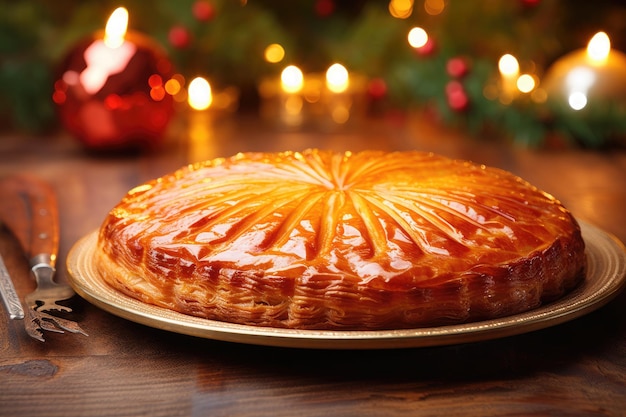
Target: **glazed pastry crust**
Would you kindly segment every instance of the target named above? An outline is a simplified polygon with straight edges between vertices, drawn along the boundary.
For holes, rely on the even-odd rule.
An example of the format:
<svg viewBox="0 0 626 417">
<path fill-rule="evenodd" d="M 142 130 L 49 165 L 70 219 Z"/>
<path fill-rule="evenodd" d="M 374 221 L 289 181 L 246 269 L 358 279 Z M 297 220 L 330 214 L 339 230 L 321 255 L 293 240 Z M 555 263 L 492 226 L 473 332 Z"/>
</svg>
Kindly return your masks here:
<svg viewBox="0 0 626 417">
<path fill-rule="evenodd" d="M 420 152 L 382 152 L 338 153 L 309 149 L 301 153 L 248 153 L 186 166 L 173 173 L 133 188 L 110 213 L 100 227 L 95 262 L 101 277 L 114 288 L 141 301 L 199 317 L 247 325 L 303 329 L 400 329 L 451 324 L 494 318 L 523 312 L 565 295 L 584 278 L 586 264 L 585 249 L 579 226 L 570 213 L 553 197 L 506 171 Z"/>
</svg>

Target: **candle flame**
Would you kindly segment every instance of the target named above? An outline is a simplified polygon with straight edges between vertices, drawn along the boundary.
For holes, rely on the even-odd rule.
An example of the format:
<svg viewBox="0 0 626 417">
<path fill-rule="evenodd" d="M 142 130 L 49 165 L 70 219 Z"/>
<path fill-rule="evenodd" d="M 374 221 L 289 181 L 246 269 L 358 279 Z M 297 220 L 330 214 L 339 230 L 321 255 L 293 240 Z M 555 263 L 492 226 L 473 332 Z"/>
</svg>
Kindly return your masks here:
<svg viewBox="0 0 626 417">
<path fill-rule="evenodd" d="M 119 48 L 124 42 L 124 38 L 127 32 L 128 20 L 129 17 L 127 9 L 123 7 L 118 7 L 111 15 L 106 24 L 104 40 L 105 45 L 110 48 Z"/>
<path fill-rule="evenodd" d="M 211 87 L 208 81 L 201 77 L 195 77 L 190 83 L 188 89 L 188 102 L 191 107 L 196 110 L 204 110 L 208 108 L 211 104 L 213 100 Z"/>
<path fill-rule="evenodd" d="M 589 42 L 587 48 L 587 53 L 590 59 L 594 61 L 599 62 L 605 61 L 608 57 L 611 47 L 610 40 L 608 36 L 605 32 L 599 32 L 595 34 Z"/>
<path fill-rule="evenodd" d="M 107 23 L 103 39 L 98 39 L 91 43 L 84 52 L 84 58 L 86 65 L 85 69 L 80 73 L 79 79 L 86 92 L 90 94 L 94 94 L 99 91 L 105 85 L 107 80 L 111 75 L 120 73 L 126 68 L 136 51 L 136 46 L 131 42 L 124 42 L 124 37 L 128 22 L 128 12 L 125 8 L 121 7 L 113 12 Z"/>
<path fill-rule="evenodd" d="M 295 93 L 299 91 L 303 88 L 304 81 L 304 77 L 302 71 L 297 67 L 293 65 L 289 65 L 283 70 L 281 74 L 281 84 L 284 91 L 288 93 Z"/>
<path fill-rule="evenodd" d="M 408 34 L 408 41 L 410 45 L 414 48 L 422 48 L 427 44 L 429 37 L 427 33 L 423 28 L 419 27 L 413 27 Z"/>
<path fill-rule="evenodd" d="M 326 73 L 326 80 L 328 89 L 335 93 L 339 93 L 344 92 L 348 88 L 349 84 L 349 74 L 346 68 L 342 64 L 336 63 L 329 67 Z"/>
<path fill-rule="evenodd" d="M 507 76 L 516 76 L 519 72 L 519 64 L 517 59 L 513 55 L 509 54 L 504 54 L 500 59 L 498 65 L 499 70 L 502 75 Z"/>
</svg>

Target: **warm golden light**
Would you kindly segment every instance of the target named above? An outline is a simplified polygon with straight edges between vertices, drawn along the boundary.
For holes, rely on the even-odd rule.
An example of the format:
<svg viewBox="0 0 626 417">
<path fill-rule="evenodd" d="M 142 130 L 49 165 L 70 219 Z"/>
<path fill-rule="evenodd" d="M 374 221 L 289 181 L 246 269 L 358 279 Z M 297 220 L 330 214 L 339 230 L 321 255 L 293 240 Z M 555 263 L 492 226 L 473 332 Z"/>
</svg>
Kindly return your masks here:
<svg viewBox="0 0 626 417">
<path fill-rule="evenodd" d="M 335 93 L 339 93 L 344 92 L 348 88 L 349 84 L 349 74 L 346 68 L 342 64 L 336 63 L 329 67 L 326 73 L 326 84 L 329 90 Z"/>
<path fill-rule="evenodd" d="M 578 91 L 573 91 L 568 97 L 568 103 L 572 109 L 577 111 L 582 109 L 586 107 L 588 101 L 587 96 L 585 93 Z"/>
<path fill-rule="evenodd" d="M 608 58 L 610 52 L 611 46 L 610 40 L 608 36 L 605 32 L 599 32 L 595 34 L 589 42 L 587 48 L 587 53 L 589 57 L 592 61 L 603 62 Z"/>
<path fill-rule="evenodd" d="M 546 90 L 550 102 L 566 104 L 574 111 L 578 111 L 588 108 L 593 112 L 598 112 L 613 105 L 622 106 L 626 95 L 626 55 L 617 50 L 611 49 L 611 42 L 607 34 L 603 32 L 598 32 L 590 40 L 587 47 L 572 52 L 558 59 L 551 67 L 542 81 L 542 88 Z"/>
<path fill-rule="evenodd" d="M 395 18 L 401 19 L 405 19 L 411 16 L 413 9 L 413 0 L 390 0 L 388 8 L 391 15 Z"/>
<path fill-rule="evenodd" d="M 128 24 L 128 12 L 125 8 L 121 7 L 113 12 L 107 23 L 103 39 L 99 39 L 90 44 L 84 51 L 85 68 L 79 75 L 78 79 L 88 93 L 93 94 L 99 91 L 105 85 L 106 81 L 111 75 L 120 73 L 126 68 L 136 51 L 136 47 L 134 43 L 124 41 Z M 66 76 L 73 78 L 72 74 L 64 74 L 64 79 Z M 155 92 L 157 98 L 160 96 L 161 92 Z"/>
<path fill-rule="evenodd" d="M 119 48 L 124 42 L 124 38 L 126 34 L 127 30 L 129 16 L 127 10 L 123 7 L 118 7 L 111 15 L 106 24 L 104 40 L 105 45 L 110 48 Z"/>
<path fill-rule="evenodd" d="M 289 96 L 284 103 L 285 107 L 285 111 L 287 115 L 292 116 L 297 116 L 301 113 L 303 106 L 303 101 L 301 97 L 297 96 Z"/>
<path fill-rule="evenodd" d="M 564 79 L 568 94 L 568 103 L 573 110 L 580 110 L 587 105 L 587 93 L 596 82 L 597 80 L 597 75 L 591 68 L 581 66 L 575 68 L 568 72 Z"/>
<path fill-rule="evenodd" d="M 337 106 L 331 110 L 331 117 L 334 122 L 338 124 L 343 124 L 347 122 L 349 120 L 350 116 L 350 111 L 348 107 L 344 106 Z"/>
<path fill-rule="evenodd" d="M 408 41 L 410 45 L 414 48 L 420 48 L 427 44 L 428 40 L 428 34 L 423 28 L 419 27 L 414 27 L 409 31 L 408 36 Z"/>
<path fill-rule="evenodd" d="M 535 88 L 536 84 L 535 78 L 532 75 L 528 74 L 522 74 L 517 80 L 517 87 L 519 91 L 523 93 L 527 93 L 531 92 Z"/>
<path fill-rule="evenodd" d="M 504 54 L 500 59 L 498 65 L 499 70 L 501 74 L 506 76 L 517 75 L 519 71 L 519 64 L 517 60 L 514 56 L 509 54 Z"/>
<path fill-rule="evenodd" d="M 181 89 L 181 85 L 179 81 L 174 78 L 172 78 L 167 81 L 166 82 L 164 86 L 166 92 L 171 95 L 173 96 L 179 93 Z"/>
<path fill-rule="evenodd" d="M 188 87 L 188 102 L 191 107 L 196 110 L 204 110 L 208 108 L 211 104 L 213 99 L 212 94 L 211 87 L 208 81 L 201 77 L 195 77 L 190 83 Z"/>
<path fill-rule="evenodd" d="M 541 88 L 536 88 L 531 94 L 531 99 L 536 103 L 544 103 L 548 100 L 548 95 L 545 89 Z"/>
<path fill-rule="evenodd" d="M 165 89 L 167 93 L 171 95 L 176 102 L 181 103 L 188 101 L 188 95 L 187 91 L 184 87 L 186 80 L 182 74 L 177 73 L 172 76 L 165 84 Z"/>
<path fill-rule="evenodd" d="M 283 47 L 279 44 L 270 44 L 265 50 L 264 55 L 266 61 L 270 63 L 277 63 L 282 61 L 285 55 L 285 51 Z"/>
<path fill-rule="evenodd" d="M 284 91 L 288 93 L 294 93 L 298 92 L 303 88 L 304 78 L 302 71 L 297 67 L 293 65 L 289 65 L 283 70 L 281 74 L 281 85 Z"/>
<path fill-rule="evenodd" d="M 425 0 L 424 3 L 424 8 L 426 12 L 430 15 L 438 15 L 442 13 L 444 11 L 445 7 L 445 1 L 443 0 Z"/>
</svg>

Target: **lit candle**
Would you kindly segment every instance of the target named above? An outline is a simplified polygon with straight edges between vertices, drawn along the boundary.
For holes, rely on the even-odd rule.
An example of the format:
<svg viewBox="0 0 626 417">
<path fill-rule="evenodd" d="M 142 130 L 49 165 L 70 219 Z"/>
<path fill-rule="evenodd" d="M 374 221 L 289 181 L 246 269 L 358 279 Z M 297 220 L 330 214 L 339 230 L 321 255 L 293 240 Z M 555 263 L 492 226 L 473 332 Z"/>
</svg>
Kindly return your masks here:
<svg viewBox="0 0 626 417">
<path fill-rule="evenodd" d="M 347 69 L 339 63 L 335 63 L 328 68 L 325 75 L 327 88 L 331 94 L 327 101 L 327 110 L 334 123 L 341 124 L 346 123 L 350 117 L 350 109 L 352 102 L 350 95 L 346 93 L 350 84 L 350 78 Z"/>
<path fill-rule="evenodd" d="M 206 110 L 211 106 L 213 99 L 212 90 L 208 81 L 202 77 L 195 77 L 190 83 L 188 89 L 188 102 L 191 108 L 195 110 Z"/>
<path fill-rule="evenodd" d="M 304 83 L 304 77 L 302 71 L 297 67 L 293 65 L 289 65 L 283 70 L 281 74 L 281 85 L 284 91 L 291 94 L 300 92 L 302 90 Z"/>
<path fill-rule="evenodd" d="M 564 104 L 571 109 L 577 111 L 586 108 L 592 103 L 606 103 L 617 102 L 624 104 L 626 100 L 626 55 L 611 48 L 610 40 L 607 34 L 603 32 L 599 32 L 592 37 L 588 44 L 586 49 L 581 49 L 568 54 L 557 60 L 547 73 L 543 81 L 543 85 L 551 102 L 559 104 Z"/>
<path fill-rule="evenodd" d="M 192 113 L 189 115 L 188 138 L 188 159 L 190 163 L 211 159 L 214 155 L 214 136 L 212 114 L 209 110 L 213 102 L 213 95 L 210 83 L 204 77 L 195 77 L 189 84 L 187 90 L 187 100 Z"/>
<path fill-rule="evenodd" d="M 326 83 L 327 87 L 331 92 L 336 93 L 341 93 L 345 92 L 348 88 L 349 84 L 349 74 L 346 68 L 342 65 L 338 63 L 335 63 L 328 68 L 326 74 Z"/>
<path fill-rule="evenodd" d="M 301 125 L 303 118 L 303 100 L 300 94 L 304 86 L 304 76 L 301 70 L 294 65 L 285 67 L 281 74 L 281 88 L 284 93 L 281 103 L 280 111 L 282 121 L 288 125 Z"/>
<path fill-rule="evenodd" d="M 517 92 L 517 82 L 519 75 L 519 64 L 517 59 L 512 54 L 505 54 L 500 59 L 498 63 L 498 67 L 500 74 L 501 101 L 507 103 L 511 101 Z"/>
<path fill-rule="evenodd" d="M 93 94 L 99 91 L 105 84 L 108 78 L 113 75 L 118 74 L 124 70 L 136 51 L 136 47 L 134 43 L 130 42 L 125 42 L 125 36 L 127 31 L 128 19 L 128 13 L 125 8 L 121 7 L 113 12 L 107 23 L 103 39 L 98 39 L 88 46 L 84 53 L 84 58 L 86 63 L 86 67 L 79 75 L 79 79 L 88 94 Z M 65 76 L 71 77 L 73 75 L 65 73 Z"/>
<path fill-rule="evenodd" d="M 141 34 L 127 31 L 129 17 L 126 9 L 122 7 L 114 11 L 107 22 L 105 31 L 96 33 L 76 45 L 67 55 L 60 68 L 59 76 L 54 85 L 53 100 L 58 107 L 61 121 L 68 130 L 90 148 L 152 147 L 161 141 L 174 110 L 172 96 L 166 92 L 165 85 L 172 75 L 172 66 L 164 51 L 152 40 Z"/>
</svg>

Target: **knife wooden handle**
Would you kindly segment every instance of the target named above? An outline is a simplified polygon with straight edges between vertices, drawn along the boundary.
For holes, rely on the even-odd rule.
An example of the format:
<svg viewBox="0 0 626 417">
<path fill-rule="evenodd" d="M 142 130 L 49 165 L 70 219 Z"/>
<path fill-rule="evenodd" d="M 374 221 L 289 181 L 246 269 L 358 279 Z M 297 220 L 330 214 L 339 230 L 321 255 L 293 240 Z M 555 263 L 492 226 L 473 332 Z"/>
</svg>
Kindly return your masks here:
<svg viewBox="0 0 626 417">
<path fill-rule="evenodd" d="M 11 176 L 0 179 L 0 221 L 12 232 L 19 242 L 26 256 L 30 259 L 42 254 L 49 255 L 49 262 L 54 266 L 58 249 L 59 239 L 58 212 L 56 196 L 52 187 L 44 181 L 36 177 L 24 174 Z"/>
</svg>

